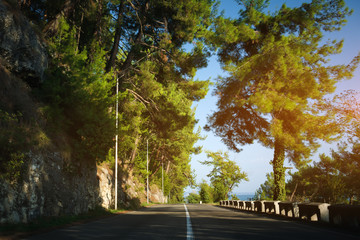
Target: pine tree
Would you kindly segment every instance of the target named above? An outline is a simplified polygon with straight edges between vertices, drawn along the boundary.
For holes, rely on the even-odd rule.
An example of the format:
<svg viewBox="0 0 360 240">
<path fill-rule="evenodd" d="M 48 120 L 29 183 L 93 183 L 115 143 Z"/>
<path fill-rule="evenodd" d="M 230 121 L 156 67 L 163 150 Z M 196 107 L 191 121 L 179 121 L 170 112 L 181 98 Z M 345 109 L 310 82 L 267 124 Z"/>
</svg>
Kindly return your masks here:
<svg viewBox="0 0 360 240">
<path fill-rule="evenodd" d="M 357 57 L 350 65 L 337 65 L 331 66 L 327 64 L 329 55 L 340 53 L 344 41 L 334 41 L 323 43 L 323 33 L 340 30 L 346 22 L 345 18 L 352 13 L 345 5 L 344 1 L 313 1 L 309 3 L 303 3 L 300 7 L 290 8 L 284 4 L 280 9 L 273 14 L 265 14 L 264 10 L 270 1 L 258 0 L 239 1 L 243 7 L 240 13 L 239 19 L 233 20 L 218 18 L 213 40 L 214 44 L 220 47 L 219 57 L 224 69 L 229 73 L 228 77 L 218 79 L 215 92 L 219 97 L 217 105 L 219 110 L 209 117 L 207 129 L 212 129 L 231 148 L 239 152 L 238 145 L 251 144 L 255 141 L 262 143 L 265 147 L 273 148 L 274 196 L 274 200 L 285 200 L 285 173 L 284 162 L 286 157 L 298 166 L 306 163 L 308 158 L 319 146 L 317 139 L 329 141 L 340 131 L 339 127 L 331 120 L 332 116 L 314 107 L 314 105 L 322 102 L 326 94 L 332 93 L 335 89 L 335 84 L 342 79 L 350 77 L 359 61 Z"/>
</svg>

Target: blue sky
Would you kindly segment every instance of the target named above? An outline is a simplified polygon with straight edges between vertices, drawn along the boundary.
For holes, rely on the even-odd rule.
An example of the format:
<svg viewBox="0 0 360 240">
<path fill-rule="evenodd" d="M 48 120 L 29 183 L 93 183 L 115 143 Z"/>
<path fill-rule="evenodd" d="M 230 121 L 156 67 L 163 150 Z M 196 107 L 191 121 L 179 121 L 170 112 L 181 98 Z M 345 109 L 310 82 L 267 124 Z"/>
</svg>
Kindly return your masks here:
<svg viewBox="0 0 360 240">
<path fill-rule="evenodd" d="M 222 143 L 220 138 L 215 136 L 212 132 L 208 132 L 202 131 L 202 134 L 207 136 L 206 140 L 197 142 L 197 145 L 203 146 L 203 149 L 214 151 L 220 150 L 229 151 L 231 160 L 235 161 L 240 167 L 244 171 L 248 174 L 249 181 L 240 183 L 238 187 L 232 191 L 236 193 L 254 193 L 266 179 L 266 173 L 272 172 L 272 167 L 269 163 L 273 157 L 273 150 L 265 148 L 258 144 L 247 145 L 242 147 L 243 151 L 236 153 L 231 151 Z M 346 0 L 346 4 L 355 11 L 348 19 L 347 25 L 339 32 L 333 33 L 326 35 L 324 39 L 344 39 L 344 46 L 341 54 L 332 56 L 330 64 L 348 64 L 357 53 L 360 52 L 360 0 Z M 206 117 L 216 110 L 217 97 L 212 96 L 212 87 L 204 99 L 194 104 L 196 108 L 195 116 L 199 121 L 197 126 L 202 128 L 207 123 Z M 201 80 L 210 79 L 214 82 L 217 76 L 225 76 L 225 73 L 221 69 L 216 56 L 212 56 L 209 61 L 207 68 L 201 69 L 197 72 L 196 78 Z M 199 163 L 199 161 L 207 160 L 205 152 L 200 154 L 192 156 L 191 165 L 195 172 L 196 176 L 196 181 L 199 183 L 204 179 L 209 182 L 207 175 L 212 169 Z M 360 91 L 360 68 L 358 68 L 355 73 L 354 77 L 350 80 L 344 80 L 337 85 L 336 94 L 348 89 L 354 89 Z M 240 8 L 235 0 L 221 0 L 220 10 L 225 10 L 225 16 L 236 18 Z M 278 9 L 284 3 L 290 7 L 300 6 L 303 1 L 295 0 L 271 0 L 270 9 Z M 317 161 L 319 153 L 329 153 L 330 148 L 336 148 L 336 143 L 331 144 L 324 144 L 312 158 Z M 286 167 L 291 165 L 287 162 L 285 162 Z M 192 190 L 186 189 L 186 193 Z"/>
</svg>

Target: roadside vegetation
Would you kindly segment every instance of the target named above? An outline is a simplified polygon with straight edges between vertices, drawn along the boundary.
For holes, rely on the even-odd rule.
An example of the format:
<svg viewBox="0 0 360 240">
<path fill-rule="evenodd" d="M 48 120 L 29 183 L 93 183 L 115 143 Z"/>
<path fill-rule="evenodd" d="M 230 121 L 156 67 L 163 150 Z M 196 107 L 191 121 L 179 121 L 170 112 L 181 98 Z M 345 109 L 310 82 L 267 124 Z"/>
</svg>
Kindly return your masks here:
<svg viewBox="0 0 360 240">
<path fill-rule="evenodd" d="M 205 43 L 216 12 L 214 1 L 203 0 L 169 1 L 154 1 L 92 0 L 78 1 L 62 0 L 58 1 L 42 0 L 20 1 L 6 0 L 9 6 L 19 9 L 29 20 L 47 47 L 49 58 L 49 63 L 44 82 L 28 86 L 30 98 L 36 100 L 34 112 L 38 113 L 38 118 L 26 118 L 24 113 L 30 110 L 11 103 L 6 104 L 0 103 L 0 152 L 0 177 L 8 181 L 21 180 L 22 166 L 26 166 L 26 155 L 29 151 L 37 149 L 44 150 L 55 149 L 71 157 L 67 163 L 67 174 L 77 174 L 84 162 L 93 164 L 107 162 L 114 167 L 115 145 L 115 134 L 119 135 L 119 166 L 123 172 L 131 173 L 143 184 L 148 176 L 152 184 L 162 185 L 162 168 L 164 175 L 164 194 L 171 197 L 172 202 L 182 202 L 184 187 L 194 183 L 194 176 L 190 166 L 191 154 L 200 153 L 200 148 L 194 147 L 195 142 L 201 138 L 199 130 L 195 129 L 196 121 L 192 107 L 193 103 L 204 98 L 208 91 L 209 81 L 205 79 L 195 79 L 196 70 L 206 67 L 211 48 Z M 115 126 L 117 99 L 119 103 L 119 122 L 117 130 Z M 42 145 L 31 140 L 36 140 L 39 134 L 45 140 Z M 148 153 L 149 169 L 145 166 Z M 116 93 L 117 81 L 119 90 L 118 97 Z"/>
<path fill-rule="evenodd" d="M 332 108 L 338 123 L 341 127 L 343 132 L 343 138 L 339 143 L 337 149 L 332 149 L 330 155 L 321 154 L 318 161 L 314 161 L 295 170 L 288 171 L 289 178 L 286 184 L 286 199 L 292 201 L 302 201 L 325 202 L 333 204 L 360 204 L 360 187 L 358 179 L 360 179 L 360 145 L 359 141 L 360 137 L 360 93 L 352 91 L 348 91 L 335 97 L 335 102 L 328 104 L 328 108 Z M 273 199 L 275 183 L 273 174 L 269 173 L 266 180 L 255 193 L 254 199 L 263 199 L 261 200 Z"/>
</svg>

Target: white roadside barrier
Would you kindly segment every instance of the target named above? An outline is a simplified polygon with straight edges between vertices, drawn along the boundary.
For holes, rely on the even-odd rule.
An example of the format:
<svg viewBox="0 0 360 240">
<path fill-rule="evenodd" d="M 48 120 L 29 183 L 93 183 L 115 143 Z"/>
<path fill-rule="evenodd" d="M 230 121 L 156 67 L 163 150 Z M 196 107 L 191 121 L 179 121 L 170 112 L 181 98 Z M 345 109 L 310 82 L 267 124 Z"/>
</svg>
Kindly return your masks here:
<svg viewBox="0 0 360 240">
<path fill-rule="evenodd" d="M 336 225 L 346 226 L 359 229 L 360 227 L 360 206 L 346 205 L 331 205 L 327 203 L 322 203 L 310 202 L 304 203 L 285 201 L 252 201 L 230 200 L 220 200 L 220 206 L 238 209 L 239 210 L 255 212 L 278 215 L 290 218 L 294 218 L 309 221 L 316 221 L 328 223 Z"/>
</svg>

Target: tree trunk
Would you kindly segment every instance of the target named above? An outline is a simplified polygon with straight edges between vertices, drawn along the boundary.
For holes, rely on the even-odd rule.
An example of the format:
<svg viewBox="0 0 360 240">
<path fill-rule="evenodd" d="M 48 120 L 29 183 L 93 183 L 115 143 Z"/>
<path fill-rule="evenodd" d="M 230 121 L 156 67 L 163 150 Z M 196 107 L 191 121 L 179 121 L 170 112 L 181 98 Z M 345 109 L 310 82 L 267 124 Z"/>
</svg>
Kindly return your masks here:
<svg viewBox="0 0 360 240">
<path fill-rule="evenodd" d="M 166 174 L 168 174 L 170 169 L 170 163 L 172 162 L 168 161 L 167 163 L 166 170 L 165 169 Z"/>
<path fill-rule="evenodd" d="M 47 23 L 43 30 L 43 32 L 47 37 L 51 37 L 56 35 L 58 31 L 59 25 L 59 24 L 61 17 L 67 18 L 70 14 L 73 10 L 74 11 L 76 4 L 78 4 L 78 1 L 76 1 L 66 0 L 63 6 L 61 11 L 56 15 L 54 19 Z"/>
<path fill-rule="evenodd" d="M 102 45 L 102 40 L 101 35 L 102 31 L 102 27 L 103 9 L 103 0 L 100 0 L 98 3 L 98 10 L 96 16 L 96 23 L 94 31 L 95 41 L 97 41 L 100 46 Z"/>
<path fill-rule="evenodd" d="M 293 199 L 295 195 L 298 185 L 298 183 L 296 183 L 295 187 L 291 195 L 290 200 L 291 201 L 293 201 Z"/>
<path fill-rule="evenodd" d="M 122 32 L 122 23 L 123 17 L 124 1 L 121 1 L 118 10 L 117 25 L 116 27 L 114 39 L 112 48 L 110 52 L 110 57 L 106 65 L 105 71 L 108 72 L 109 72 L 114 65 L 117 53 L 118 53 L 120 39 Z"/>
<path fill-rule="evenodd" d="M 141 138 L 142 137 L 138 134 L 137 133 L 134 144 L 134 148 L 131 155 L 130 162 L 133 163 L 135 159 L 137 151 L 137 149 L 139 142 Z"/>
<path fill-rule="evenodd" d="M 162 163 L 164 159 L 164 155 L 163 157 L 162 155 L 161 160 L 159 163 L 161 164 L 157 164 L 155 170 L 151 173 L 152 174 L 148 177 L 151 178 L 158 172 L 162 165 L 161 163 Z"/>
<path fill-rule="evenodd" d="M 137 133 L 134 144 L 134 148 L 131 153 L 129 160 L 128 166 L 126 168 L 124 164 L 124 169 L 126 169 L 130 171 L 133 169 L 135 163 L 134 162 L 137 152 L 137 148 L 140 140 L 141 140 L 141 136 L 138 134 Z"/>
<path fill-rule="evenodd" d="M 285 187 L 285 169 L 283 165 L 284 164 L 285 156 L 285 150 L 283 144 L 277 140 L 275 140 L 274 158 L 273 161 L 274 182 L 274 194 L 273 199 L 282 201 L 285 200 L 286 196 Z"/>
<path fill-rule="evenodd" d="M 142 42 L 143 36 L 143 32 L 144 24 L 146 20 L 146 12 L 148 11 L 149 7 L 148 1 L 146 1 L 142 6 L 139 14 L 140 16 L 138 31 L 138 32 L 134 41 L 134 43 L 129 52 L 127 56 L 120 69 L 121 73 L 122 71 L 122 76 L 126 75 L 126 72 L 130 67 L 133 61 L 134 59 L 135 61 L 136 54 L 138 50 L 138 45 Z"/>
<path fill-rule="evenodd" d="M 84 17 L 84 11 L 83 13 L 82 11 L 81 16 L 80 26 L 78 27 L 76 39 L 76 44 L 75 51 L 74 55 L 77 55 L 79 48 L 81 34 L 82 28 Z"/>
</svg>

